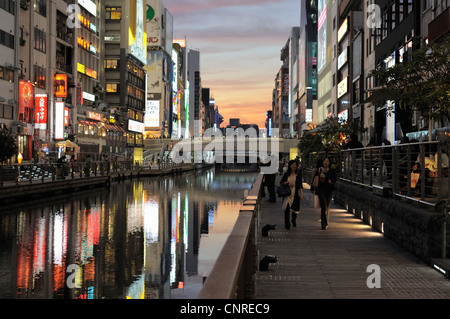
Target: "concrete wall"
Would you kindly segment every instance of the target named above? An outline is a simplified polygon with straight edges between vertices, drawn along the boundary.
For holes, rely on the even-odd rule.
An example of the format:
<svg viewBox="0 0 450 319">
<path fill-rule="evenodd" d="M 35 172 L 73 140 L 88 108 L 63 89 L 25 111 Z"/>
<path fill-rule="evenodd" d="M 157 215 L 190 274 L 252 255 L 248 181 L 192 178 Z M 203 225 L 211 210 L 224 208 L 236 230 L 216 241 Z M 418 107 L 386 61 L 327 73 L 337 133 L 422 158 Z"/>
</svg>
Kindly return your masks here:
<svg viewBox="0 0 450 319">
<path fill-rule="evenodd" d="M 442 214 L 432 209 L 425 209 L 406 202 L 399 199 L 387 198 L 381 196 L 373 193 L 370 189 L 354 186 L 344 182 L 338 181 L 335 188 L 334 199 L 335 203 L 344 207 L 351 213 L 355 214 L 356 218 L 361 218 L 361 213 L 364 222 L 371 225 L 376 230 L 384 233 L 384 235 L 424 261 L 429 263 L 431 258 L 439 258 L 441 254 L 441 242 Z"/>
</svg>

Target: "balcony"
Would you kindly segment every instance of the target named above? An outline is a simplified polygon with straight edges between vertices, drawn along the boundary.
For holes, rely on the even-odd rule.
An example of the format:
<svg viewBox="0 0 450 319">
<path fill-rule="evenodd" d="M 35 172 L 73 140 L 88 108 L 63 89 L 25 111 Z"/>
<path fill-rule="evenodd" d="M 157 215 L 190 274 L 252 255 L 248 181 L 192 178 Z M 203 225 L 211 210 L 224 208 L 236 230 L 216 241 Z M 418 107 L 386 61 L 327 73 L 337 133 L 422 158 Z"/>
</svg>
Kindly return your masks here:
<svg viewBox="0 0 450 319">
<path fill-rule="evenodd" d="M 70 74 L 72 74 L 72 65 L 63 63 L 63 62 L 56 61 L 56 69 L 57 69 L 63 72 Z"/>
</svg>

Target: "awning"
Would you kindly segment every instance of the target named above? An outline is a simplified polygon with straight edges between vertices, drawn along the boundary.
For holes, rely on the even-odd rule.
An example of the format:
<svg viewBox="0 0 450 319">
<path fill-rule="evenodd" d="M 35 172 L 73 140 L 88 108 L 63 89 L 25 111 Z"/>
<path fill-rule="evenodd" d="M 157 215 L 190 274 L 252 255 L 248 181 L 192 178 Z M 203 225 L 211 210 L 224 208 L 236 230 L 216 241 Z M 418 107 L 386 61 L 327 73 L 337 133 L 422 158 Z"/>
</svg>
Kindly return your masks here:
<svg viewBox="0 0 450 319">
<path fill-rule="evenodd" d="M 116 132 L 122 133 L 126 133 L 126 132 L 121 126 L 113 124 L 108 124 L 101 122 L 95 122 L 84 120 L 78 120 L 81 124 L 86 125 L 101 127 L 104 127 L 106 130 Z M 99 125 L 100 123 L 101 125 L 101 126 Z"/>
<path fill-rule="evenodd" d="M 78 120 L 81 124 L 85 125 L 96 126 L 98 125 L 98 122 L 94 122 L 82 120 Z"/>
</svg>

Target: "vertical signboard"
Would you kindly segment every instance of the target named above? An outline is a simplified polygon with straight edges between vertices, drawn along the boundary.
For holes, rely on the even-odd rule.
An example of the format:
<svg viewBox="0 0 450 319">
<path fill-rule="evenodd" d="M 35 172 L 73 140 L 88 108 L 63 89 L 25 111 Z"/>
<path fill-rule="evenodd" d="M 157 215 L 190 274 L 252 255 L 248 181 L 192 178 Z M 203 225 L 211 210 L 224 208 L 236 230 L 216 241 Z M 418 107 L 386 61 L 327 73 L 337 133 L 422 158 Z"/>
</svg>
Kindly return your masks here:
<svg viewBox="0 0 450 319">
<path fill-rule="evenodd" d="M 35 97 L 35 129 L 37 129 L 46 130 L 47 118 L 47 94 L 36 94 Z"/>
<path fill-rule="evenodd" d="M 162 26 L 161 15 L 162 17 L 161 8 L 161 0 L 147 0 L 146 22 L 147 38 L 147 44 L 149 47 L 156 46 L 161 46 L 161 36 Z"/>
<path fill-rule="evenodd" d="M 318 44 L 318 59 L 317 68 L 319 74 L 324 67 L 325 67 L 327 60 L 327 22 L 326 24 L 327 16 L 327 0 L 318 0 L 318 12 L 319 16 L 318 25 L 318 36 L 317 40 Z"/>
<path fill-rule="evenodd" d="M 30 115 L 30 111 L 34 108 L 34 88 L 31 83 L 26 81 L 20 80 L 19 83 L 19 100 L 18 107 L 19 105 L 18 113 L 18 117 L 19 121 L 27 122 L 27 123 L 32 121 L 32 112 Z"/>
<path fill-rule="evenodd" d="M 159 122 L 160 116 L 160 101 L 158 100 L 148 100 L 146 105 L 145 122 L 145 127 L 159 127 L 160 125 L 160 120 Z"/>
<path fill-rule="evenodd" d="M 55 140 L 60 140 L 64 139 L 64 115 L 65 103 L 60 101 L 56 101 L 55 104 Z"/>
<path fill-rule="evenodd" d="M 130 53 L 143 63 L 145 65 L 147 62 L 147 37 L 145 28 L 146 24 L 144 18 L 145 14 L 144 9 L 144 4 L 143 0 L 137 0 L 133 1 L 130 1 L 129 33 L 129 47 Z"/>
<path fill-rule="evenodd" d="M 82 106 L 83 104 L 83 98 L 82 83 L 80 82 L 78 82 L 76 86 L 76 105 L 78 106 Z"/>
<path fill-rule="evenodd" d="M 56 74 L 55 77 L 55 96 L 59 98 L 66 98 L 67 96 L 67 74 Z"/>
</svg>

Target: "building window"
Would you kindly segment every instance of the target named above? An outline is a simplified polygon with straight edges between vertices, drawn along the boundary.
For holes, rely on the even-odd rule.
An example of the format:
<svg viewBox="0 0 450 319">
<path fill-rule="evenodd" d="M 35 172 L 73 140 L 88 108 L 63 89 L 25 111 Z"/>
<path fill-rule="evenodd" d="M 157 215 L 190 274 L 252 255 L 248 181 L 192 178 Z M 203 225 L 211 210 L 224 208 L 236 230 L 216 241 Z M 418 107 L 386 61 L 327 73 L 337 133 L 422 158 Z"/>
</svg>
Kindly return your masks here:
<svg viewBox="0 0 450 319">
<path fill-rule="evenodd" d="M 34 44 L 34 48 L 39 51 L 45 53 L 46 51 L 46 34 L 44 31 L 40 30 L 37 28 L 34 29 L 35 33 Z"/>
<path fill-rule="evenodd" d="M 45 89 L 45 69 L 36 65 L 34 65 L 35 82 L 36 86 L 41 88 Z"/>
<path fill-rule="evenodd" d="M 7 119 L 13 119 L 13 106 L 11 105 L 0 104 L 0 118 Z"/>
<path fill-rule="evenodd" d="M 121 20 L 121 7 L 106 7 L 105 10 L 105 19 L 108 20 Z"/>
<path fill-rule="evenodd" d="M 397 13 L 396 10 L 396 3 L 393 3 L 391 7 L 391 30 L 394 30 L 396 26 Z"/>
<path fill-rule="evenodd" d="M 398 18 L 400 24 L 403 20 L 404 16 L 404 0 L 398 0 Z"/>
<path fill-rule="evenodd" d="M 14 15 L 15 13 L 14 7 L 15 3 L 15 1 L 13 0 L 0 0 L 0 8 L 1 8 L 10 13 Z"/>
<path fill-rule="evenodd" d="M 34 11 L 45 17 L 46 17 L 46 8 L 47 0 L 34 0 Z"/>
<path fill-rule="evenodd" d="M 2 79 L 10 82 L 14 82 L 14 71 L 11 69 L 4 67 L 0 66 L 0 79 Z"/>
<path fill-rule="evenodd" d="M 8 33 L 2 30 L 0 30 L 0 44 L 12 49 L 14 49 L 14 35 Z"/>
<path fill-rule="evenodd" d="M 119 61 L 114 59 L 105 59 L 104 64 L 104 68 L 107 69 L 117 69 L 118 67 Z"/>
<path fill-rule="evenodd" d="M 388 10 L 386 10 L 383 15 L 382 22 L 382 39 L 386 38 L 388 34 L 388 27 L 389 23 L 388 18 Z"/>
<path fill-rule="evenodd" d="M 117 93 L 118 91 L 118 84 L 116 83 L 106 83 L 106 92 L 109 93 Z"/>
<path fill-rule="evenodd" d="M 407 0 L 407 14 L 411 13 L 413 9 L 413 0 Z"/>
</svg>

